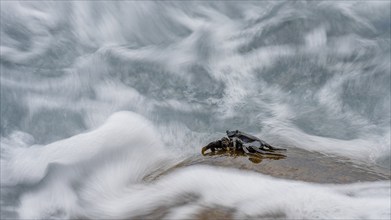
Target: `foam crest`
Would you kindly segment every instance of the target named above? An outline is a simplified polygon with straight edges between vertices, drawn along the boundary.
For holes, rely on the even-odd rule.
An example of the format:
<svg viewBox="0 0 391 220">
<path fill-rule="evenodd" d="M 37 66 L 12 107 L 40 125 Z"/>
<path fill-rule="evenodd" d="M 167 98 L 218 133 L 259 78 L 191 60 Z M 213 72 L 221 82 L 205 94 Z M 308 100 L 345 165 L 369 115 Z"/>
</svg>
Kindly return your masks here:
<svg viewBox="0 0 391 220">
<path fill-rule="evenodd" d="M 19 147 L 12 145 L 2 145 L 2 183 L 2 187 L 8 187 L 7 191 L 12 190 L 16 193 L 21 193 L 20 198 L 21 205 L 18 209 L 19 218 L 71 218 L 79 207 L 81 200 L 83 207 L 87 207 L 97 199 L 112 198 L 122 194 L 128 185 L 141 183 L 142 179 L 148 174 L 157 169 L 161 169 L 169 164 L 172 159 L 169 153 L 164 150 L 162 143 L 152 124 L 141 116 L 131 112 L 118 112 L 109 117 L 103 125 L 92 131 L 43 146 Z M 104 197 L 86 201 L 79 196 L 82 194 L 97 196 L 103 195 Z M 26 192 L 17 191 L 17 185 L 29 186 Z M 20 140 L 15 137 L 14 142 Z M 19 137 L 22 135 L 13 135 Z"/>
<path fill-rule="evenodd" d="M 282 180 L 269 177 L 249 172 L 219 168 L 215 168 L 203 166 L 196 166 L 175 172 L 159 180 L 155 184 L 137 187 L 130 187 L 129 191 L 118 197 L 114 196 L 112 200 L 106 200 L 89 211 L 84 209 L 86 217 L 93 218 L 100 216 L 107 218 L 132 218 L 147 217 L 156 210 L 163 209 L 169 209 L 166 217 L 185 218 L 193 218 L 206 210 L 206 207 L 222 207 L 231 212 L 234 218 L 260 218 L 264 217 L 277 218 L 281 217 L 291 219 L 301 218 L 310 219 L 343 218 L 353 219 L 361 217 L 370 218 L 387 219 L 390 213 L 389 204 L 390 189 L 387 182 L 367 183 L 360 183 L 342 186 L 330 185 L 321 185 Z M 365 193 L 360 193 L 365 189 Z"/>
<path fill-rule="evenodd" d="M 274 178 L 257 173 L 241 170 L 203 166 L 194 166 L 186 168 L 180 168 L 151 182 L 147 182 L 146 177 L 153 173 L 162 173 L 179 162 L 181 158 L 174 159 L 162 143 L 168 141 L 158 137 L 170 136 L 177 132 L 190 133 L 182 128 L 176 131 L 176 126 L 172 124 L 172 131 L 157 133 L 152 123 L 140 115 L 130 112 L 119 112 L 112 115 L 103 125 L 92 131 L 44 146 L 18 147 L 2 149 L 6 156 L 2 160 L 2 186 L 8 186 L 7 191 L 22 184 L 30 187 L 20 193 L 20 204 L 16 211 L 21 219 L 30 218 L 46 219 L 51 218 L 106 218 L 110 219 L 127 218 L 148 218 L 154 216 L 170 219 L 192 218 L 206 211 L 206 206 L 225 210 L 234 218 L 260 218 L 264 217 L 281 218 L 357 218 L 361 217 L 368 218 L 385 219 L 390 215 L 389 205 L 390 187 L 388 182 L 358 183 L 343 185 L 321 185 Z M 14 141 L 30 142 L 28 135 L 14 134 Z M 195 140 L 201 135 L 189 138 Z"/>
<path fill-rule="evenodd" d="M 93 131 L 77 135 L 67 139 L 49 144 L 45 146 L 33 146 L 29 148 L 20 148 L 10 147 L 4 150 L 7 156 L 6 161 L 2 167 L 2 173 L 5 178 L 2 178 L 2 184 L 7 185 L 13 185 L 21 183 L 35 183 L 41 180 L 47 173 L 50 165 L 55 164 L 59 165 L 70 166 L 96 160 L 107 154 L 115 154 L 119 152 L 135 152 L 134 157 L 138 152 L 143 151 L 143 155 L 148 155 L 149 151 L 152 157 L 157 157 L 162 156 L 161 144 L 160 144 L 152 124 L 140 116 L 130 112 L 120 112 L 111 116 L 104 125 Z"/>
</svg>

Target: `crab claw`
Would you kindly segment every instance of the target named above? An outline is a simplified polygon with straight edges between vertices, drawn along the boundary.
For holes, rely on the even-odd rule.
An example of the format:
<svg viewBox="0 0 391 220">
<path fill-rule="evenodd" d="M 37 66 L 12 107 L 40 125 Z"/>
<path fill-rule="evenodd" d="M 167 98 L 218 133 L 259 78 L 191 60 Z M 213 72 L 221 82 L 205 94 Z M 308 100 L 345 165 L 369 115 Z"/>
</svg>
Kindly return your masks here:
<svg viewBox="0 0 391 220">
<path fill-rule="evenodd" d="M 209 146 L 209 145 L 205 146 L 204 146 L 201 151 L 202 155 L 206 156 L 204 155 L 206 155 L 205 152 L 210 149 L 211 149 Z"/>
<path fill-rule="evenodd" d="M 222 141 L 220 140 L 216 141 L 210 143 L 206 146 L 202 148 L 202 152 L 201 150 L 202 155 L 206 155 L 205 152 L 210 149 L 212 151 L 210 152 L 215 152 L 216 148 L 219 149 L 223 148 L 222 147 Z"/>
</svg>

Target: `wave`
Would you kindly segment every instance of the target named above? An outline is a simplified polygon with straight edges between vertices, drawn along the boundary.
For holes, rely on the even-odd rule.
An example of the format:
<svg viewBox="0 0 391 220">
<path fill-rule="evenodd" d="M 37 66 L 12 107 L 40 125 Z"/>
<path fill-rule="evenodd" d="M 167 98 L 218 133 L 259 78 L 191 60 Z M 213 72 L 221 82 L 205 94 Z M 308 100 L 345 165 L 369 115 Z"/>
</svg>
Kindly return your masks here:
<svg viewBox="0 0 391 220">
<path fill-rule="evenodd" d="M 268 216 L 266 209 L 255 211 L 234 207 L 234 201 L 242 201 L 239 196 L 231 199 L 221 195 L 210 203 L 201 199 L 208 196 L 207 184 L 217 191 L 217 183 L 230 182 L 235 175 L 240 179 L 252 179 L 254 174 L 210 167 L 185 168 L 150 185 L 138 182 L 148 173 L 161 167 L 170 166 L 199 153 L 199 147 L 223 136 L 226 129 L 238 129 L 256 135 L 272 145 L 321 153 L 328 156 L 341 156 L 356 164 L 390 168 L 391 81 L 390 52 L 390 2 L 289 2 L 153 2 L 64 2 L 17 2 L 1 1 L 0 86 L 1 115 L 0 119 L 2 188 L 9 202 L 2 199 L 2 211 L 10 202 L 11 215 L 42 218 L 59 216 L 71 218 L 77 216 L 95 218 L 98 214 L 131 217 L 143 217 L 141 210 L 120 210 L 109 204 L 100 213 L 96 200 L 116 203 L 116 196 L 126 199 L 124 203 L 136 207 L 135 198 L 129 198 L 134 191 L 138 196 L 165 188 L 152 199 L 149 211 L 161 205 L 159 198 L 175 196 L 189 190 L 185 178 L 193 172 L 202 177 L 199 184 L 203 186 L 183 209 L 166 207 L 174 217 L 204 210 L 196 201 L 201 201 L 221 207 L 216 203 L 233 202 L 221 206 L 236 216 Z M 259 175 L 254 182 L 272 191 L 263 181 L 279 184 L 284 192 L 310 194 L 319 188 L 320 192 L 333 198 L 340 198 L 341 212 L 334 210 L 342 218 L 383 218 L 390 211 L 385 208 L 384 196 L 374 196 L 372 211 L 361 205 L 366 198 L 350 197 L 338 190 L 339 186 L 327 186 L 281 180 Z M 292 218 L 316 218 L 316 212 L 308 211 L 295 215 L 292 210 L 308 210 L 300 202 L 313 201 L 320 206 L 321 198 L 306 197 L 296 203 L 291 201 L 271 207 L 272 216 Z M 385 183 L 365 183 L 347 186 L 357 189 L 356 194 L 366 185 L 377 192 L 385 192 Z M 176 181 L 185 191 L 165 189 Z M 238 192 L 247 184 L 221 187 Z M 318 207 L 321 212 L 320 218 L 333 217 L 326 211 L 331 209 Z M 260 197 L 254 205 L 267 202 Z M 296 184 L 300 185 L 298 192 L 291 189 Z M 109 190 L 100 196 L 95 191 Z M 36 199 L 47 202 L 39 206 Z M 244 192 L 245 198 L 250 198 L 252 194 Z M 265 193 L 253 188 L 254 193 Z M 81 204 L 92 208 L 81 209 Z"/>
<path fill-rule="evenodd" d="M 390 216 L 389 204 L 390 188 L 388 181 L 383 181 L 342 185 L 309 183 L 280 179 L 248 171 L 199 165 L 179 169 L 150 182 L 147 177 L 156 171 L 161 172 L 181 161 L 173 152 L 163 146 L 158 134 L 152 123 L 141 116 L 131 112 L 120 112 L 111 116 L 104 125 L 95 130 L 43 146 L 9 148 L 2 142 L 2 198 L 9 199 L 16 196 L 20 198 L 20 205 L 12 213 L 22 219 L 35 218 L 41 219 L 56 218 L 105 218 L 109 219 L 126 218 L 153 218 L 158 216 L 170 219 L 180 219 L 199 216 L 213 208 L 227 211 L 234 218 L 264 217 L 279 218 L 363 218 L 386 219 Z M 15 190 L 24 185 L 24 190 Z"/>
</svg>

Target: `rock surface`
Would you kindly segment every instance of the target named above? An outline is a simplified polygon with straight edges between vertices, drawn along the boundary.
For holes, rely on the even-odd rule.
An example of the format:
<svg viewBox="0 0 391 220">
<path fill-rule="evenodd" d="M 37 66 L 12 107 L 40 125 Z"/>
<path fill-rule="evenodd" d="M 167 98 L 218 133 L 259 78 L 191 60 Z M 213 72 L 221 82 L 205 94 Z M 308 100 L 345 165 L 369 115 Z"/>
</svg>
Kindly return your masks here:
<svg viewBox="0 0 391 220">
<path fill-rule="evenodd" d="M 319 183 L 350 183 L 364 181 L 389 180 L 391 179 L 390 171 L 375 165 L 371 166 L 364 164 L 359 164 L 346 158 L 324 155 L 316 152 L 312 152 L 296 148 L 292 148 L 284 152 L 285 158 L 264 158 L 260 160 L 252 158 L 239 154 L 234 155 L 227 153 L 223 153 L 214 155 L 202 156 L 201 154 L 187 159 L 164 171 L 155 173 L 149 176 L 148 179 L 152 180 L 180 168 L 199 164 L 206 165 L 235 168 L 253 171 L 280 178 Z"/>
</svg>

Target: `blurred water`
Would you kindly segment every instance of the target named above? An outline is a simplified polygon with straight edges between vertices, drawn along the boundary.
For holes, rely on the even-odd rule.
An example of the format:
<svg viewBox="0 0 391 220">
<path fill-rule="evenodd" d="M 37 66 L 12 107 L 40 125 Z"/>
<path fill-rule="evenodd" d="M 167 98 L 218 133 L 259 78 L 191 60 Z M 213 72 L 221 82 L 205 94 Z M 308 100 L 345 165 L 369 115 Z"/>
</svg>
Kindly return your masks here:
<svg viewBox="0 0 391 220">
<path fill-rule="evenodd" d="M 75 1 L 67 2 L 25 1 L 21 2 L 1 1 L 1 89 L 2 183 L 11 189 L 2 192 L 2 217 L 48 218 L 82 216 L 93 218 L 100 216 L 117 218 L 143 216 L 134 210 L 121 211 L 116 202 L 121 201 L 129 208 L 138 197 L 129 200 L 127 196 L 152 194 L 166 183 L 142 190 L 127 188 L 129 184 L 139 184 L 138 180 L 157 164 L 165 164 L 169 161 L 199 153 L 200 146 L 222 136 L 226 129 L 239 129 L 255 134 L 270 143 L 347 157 L 360 163 L 377 164 L 389 169 L 390 163 L 391 84 L 390 49 L 390 1 L 357 2 L 353 1 L 297 2 L 201 2 Z M 111 114 L 123 110 L 134 112 L 107 123 L 113 127 L 105 130 L 98 128 Z M 377 201 L 384 212 L 373 212 L 368 208 L 360 214 L 369 217 L 384 217 L 390 211 L 383 207 L 386 203 Z M 105 190 L 114 189 L 98 199 L 114 203 L 100 206 L 90 203 L 96 200 L 101 186 Z M 284 216 L 294 218 L 316 218 L 312 214 L 293 215 L 283 209 Z M 381 199 L 389 198 L 389 189 L 373 184 L 374 190 L 387 191 Z M 205 181 L 215 176 L 215 170 L 206 168 Z M 143 207 L 156 207 L 161 200 L 156 198 Z M 333 217 L 358 217 L 347 211 Z M 180 184 L 177 175 L 166 181 Z M 36 201 L 48 200 L 40 207 L 35 207 Z M 242 214 L 255 216 L 259 215 L 239 209 Z M 353 205 L 345 210 L 359 209 L 362 205 Z M 93 170 L 94 174 L 85 178 L 80 177 Z M 229 180 L 235 174 L 228 174 L 222 179 Z M 66 195 L 64 202 L 54 199 Z M 229 201 L 239 202 L 238 198 L 233 196 Z M 154 143 L 137 140 L 142 137 Z M 332 215 L 325 214 L 317 217 L 326 218 Z M 205 193 L 202 188 L 194 194 Z M 120 200 L 113 199 L 124 193 Z M 263 182 L 263 176 L 255 182 Z M 293 209 L 302 209 L 288 204 Z"/>
</svg>

